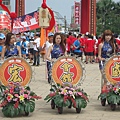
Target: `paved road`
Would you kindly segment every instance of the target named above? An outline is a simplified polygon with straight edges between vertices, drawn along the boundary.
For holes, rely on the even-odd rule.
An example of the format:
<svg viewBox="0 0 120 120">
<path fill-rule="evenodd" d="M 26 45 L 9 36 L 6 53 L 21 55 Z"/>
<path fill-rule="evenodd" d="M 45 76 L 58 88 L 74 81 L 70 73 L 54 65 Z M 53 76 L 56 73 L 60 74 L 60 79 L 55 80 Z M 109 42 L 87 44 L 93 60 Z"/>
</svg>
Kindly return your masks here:
<svg viewBox="0 0 120 120">
<path fill-rule="evenodd" d="M 49 93 L 50 86 L 47 82 L 46 76 L 45 74 L 46 72 L 45 63 L 41 63 L 41 66 L 37 67 L 32 67 L 33 73 L 33 77 L 29 85 L 30 85 L 31 89 L 37 93 L 38 95 L 42 96 L 42 99 L 37 101 L 36 102 L 36 108 L 34 112 L 32 113 L 27 117 L 22 116 L 22 117 L 13 118 L 13 119 L 18 120 L 84 120 L 120 120 L 120 107 L 116 107 L 118 108 L 114 111 L 111 111 L 110 106 L 106 105 L 105 107 L 102 107 L 99 100 L 97 100 L 97 98 L 100 92 L 100 73 L 98 68 L 98 64 L 87 64 L 85 68 L 86 68 L 86 78 L 81 86 L 84 90 L 84 91 L 88 93 L 90 101 L 85 109 L 82 109 L 81 113 L 79 114 L 77 114 L 74 108 L 70 109 L 66 108 L 64 108 L 63 114 L 58 114 L 57 109 L 53 110 L 51 109 L 50 104 L 51 103 L 46 103 L 44 100 L 45 96 Z M 5 118 L 0 110 L 0 120 L 8 120 L 12 118 Z"/>
</svg>

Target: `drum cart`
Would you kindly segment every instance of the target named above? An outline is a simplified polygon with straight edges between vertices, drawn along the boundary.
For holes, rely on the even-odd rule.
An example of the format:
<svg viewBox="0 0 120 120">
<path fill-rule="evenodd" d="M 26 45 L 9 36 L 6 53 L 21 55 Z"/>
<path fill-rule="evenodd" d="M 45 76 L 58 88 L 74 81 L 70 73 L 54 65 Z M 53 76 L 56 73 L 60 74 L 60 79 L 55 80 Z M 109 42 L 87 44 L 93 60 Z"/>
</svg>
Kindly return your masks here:
<svg viewBox="0 0 120 120">
<path fill-rule="evenodd" d="M 7 117 L 16 117 L 22 115 L 28 116 L 31 111 L 32 113 L 35 109 L 35 100 L 37 99 L 41 99 L 41 97 L 36 95 L 33 91 L 32 92 L 29 86 L 25 86 L 30 82 L 32 75 L 32 70 L 30 65 L 22 58 L 16 57 L 15 56 L 13 57 L 8 58 L 1 64 L 0 69 L 0 79 L 2 84 L 0 86 L 0 101 L 1 99 L 0 107 L 2 107 L 2 113 Z"/>
<path fill-rule="evenodd" d="M 104 80 L 107 80 L 107 85 L 105 85 L 103 86 L 102 82 L 101 81 L 101 85 L 104 87 L 102 87 L 101 86 L 101 91 L 102 91 L 100 95 L 99 96 L 99 97 L 101 101 L 101 105 L 104 106 L 106 105 L 106 101 L 108 102 L 108 106 L 109 104 L 112 111 L 114 111 L 116 109 L 117 105 L 120 105 L 120 55 L 115 55 L 113 56 L 106 61 L 103 71 L 102 81 Z"/>
<path fill-rule="evenodd" d="M 65 56 L 57 59 L 57 60 L 52 66 L 51 74 L 53 82 L 52 81 L 50 92 L 46 97 L 45 100 L 47 100 L 47 102 L 51 101 L 51 109 L 53 109 L 57 108 L 59 114 L 61 114 L 63 113 L 63 109 L 64 107 L 68 107 L 69 109 L 73 107 L 76 109 L 76 113 L 80 113 L 82 108 L 85 108 L 87 106 L 87 102 L 88 100 L 87 95 L 80 87 L 80 86 L 82 82 L 85 77 L 85 69 L 84 65 L 79 62 L 79 61 L 72 57 L 65 57 Z"/>
</svg>

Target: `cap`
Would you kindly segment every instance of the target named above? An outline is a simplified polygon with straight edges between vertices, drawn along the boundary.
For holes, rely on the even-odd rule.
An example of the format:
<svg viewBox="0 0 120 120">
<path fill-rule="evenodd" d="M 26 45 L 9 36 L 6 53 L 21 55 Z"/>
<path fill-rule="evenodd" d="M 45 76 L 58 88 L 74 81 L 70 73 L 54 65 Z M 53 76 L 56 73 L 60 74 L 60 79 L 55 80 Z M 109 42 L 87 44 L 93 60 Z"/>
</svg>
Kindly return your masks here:
<svg viewBox="0 0 120 120">
<path fill-rule="evenodd" d="M 40 33 L 38 32 L 36 32 L 35 36 L 36 36 L 40 37 Z"/>
<path fill-rule="evenodd" d="M 4 39 L 5 37 L 6 36 L 2 33 L 0 33 L 0 39 Z"/>
<path fill-rule="evenodd" d="M 49 34 L 48 32 L 48 37 L 53 36 L 55 35 L 51 32 Z"/>
<path fill-rule="evenodd" d="M 89 32 L 87 32 L 86 31 L 85 36 L 88 36 L 89 34 Z"/>
</svg>

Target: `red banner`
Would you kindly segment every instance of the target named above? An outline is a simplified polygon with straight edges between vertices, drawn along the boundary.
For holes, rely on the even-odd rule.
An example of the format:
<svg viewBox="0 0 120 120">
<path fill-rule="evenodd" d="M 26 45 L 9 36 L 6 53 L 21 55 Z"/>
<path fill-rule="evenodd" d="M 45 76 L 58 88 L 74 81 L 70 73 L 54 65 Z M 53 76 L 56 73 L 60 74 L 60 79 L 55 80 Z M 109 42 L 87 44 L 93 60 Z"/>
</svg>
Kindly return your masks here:
<svg viewBox="0 0 120 120">
<path fill-rule="evenodd" d="M 35 29 L 39 28 L 38 21 L 38 13 L 39 12 L 35 11 L 29 14 L 27 14 L 23 16 L 19 17 L 14 20 L 13 27 L 13 33 L 17 34 L 15 33 L 17 33 L 26 31 Z"/>
<path fill-rule="evenodd" d="M 76 24 L 80 24 L 80 10 L 81 6 L 80 8 L 80 2 L 75 2 L 74 9 L 74 15 L 75 21 L 74 19 L 75 23 Z"/>
</svg>

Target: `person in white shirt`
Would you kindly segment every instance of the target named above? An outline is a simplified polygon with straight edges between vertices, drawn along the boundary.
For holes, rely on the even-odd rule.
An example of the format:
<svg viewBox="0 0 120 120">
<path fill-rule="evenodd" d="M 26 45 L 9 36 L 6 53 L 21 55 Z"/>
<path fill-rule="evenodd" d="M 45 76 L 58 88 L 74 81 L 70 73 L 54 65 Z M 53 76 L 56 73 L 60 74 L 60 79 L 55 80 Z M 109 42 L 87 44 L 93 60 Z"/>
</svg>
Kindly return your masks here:
<svg viewBox="0 0 120 120">
<path fill-rule="evenodd" d="M 33 56 L 34 52 L 33 54 L 34 49 L 34 45 L 33 44 L 34 38 L 32 37 L 30 37 L 30 41 L 28 47 L 29 47 L 28 51 L 30 62 L 28 63 L 33 63 L 33 62 L 32 59 L 33 61 Z"/>
<path fill-rule="evenodd" d="M 51 31 L 48 35 L 48 42 L 47 40 L 45 46 L 46 52 L 47 55 L 48 51 L 49 47 L 53 45 L 53 37 L 54 35 Z M 46 59 L 47 64 L 47 68 L 48 78 L 48 83 L 51 83 L 51 77 L 50 73 L 51 69 L 51 62 L 47 60 Z M 50 55 L 50 57 L 51 57 L 51 56 Z"/>
<path fill-rule="evenodd" d="M 39 66 L 40 64 L 40 34 L 38 33 L 36 33 L 34 42 L 33 43 L 34 49 L 33 47 L 34 51 L 34 59 L 33 66 L 36 66 L 34 65 Z"/>
</svg>

